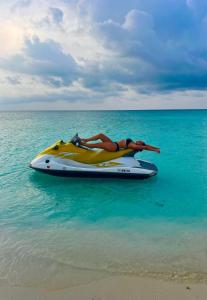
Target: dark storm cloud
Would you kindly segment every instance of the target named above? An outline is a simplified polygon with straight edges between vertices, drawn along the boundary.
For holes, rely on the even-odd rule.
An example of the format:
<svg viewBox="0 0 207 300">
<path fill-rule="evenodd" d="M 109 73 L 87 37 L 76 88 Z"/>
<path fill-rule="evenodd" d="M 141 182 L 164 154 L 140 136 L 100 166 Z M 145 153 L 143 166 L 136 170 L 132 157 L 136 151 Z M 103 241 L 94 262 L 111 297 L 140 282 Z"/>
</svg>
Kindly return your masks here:
<svg viewBox="0 0 207 300">
<path fill-rule="evenodd" d="M 103 47 L 111 52 L 110 56 L 88 61 L 82 67 L 78 66 L 72 56 L 63 52 L 61 45 L 52 40 L 41 41 L 37 38 L 27 39 L 22 53 L 9 58 L 0 60 L 0 67 L 10 71 L 38 76 L 43 82 L 56 88 L 69 85 L 75 80 L 79 79 L 84 86 L 92 90 L 104 93 L 108 90 L 113 90 L 114 85 L 126 86 L 130 86 L 140 93 L 165 92 L 194 89 L 201 90 L 207 88 L 207 5 L 205 0 L 144 0 L 113 1 L 107 0 L 88 0 L 82 1 L 64 0 L 63 3 L 76 7 L 80 17 L 84 16 L 90 11 L 91 32 L 86 32 L 97 40 Z M 59 8 L 57 4 L 55 7 L 49 7 L 44 22 L 65 28 L 63 23 L 65 19 L 64 8 Z M 29 5 L 30 1 L 23 0 L 16 3 L 21 6 Z M 80 33 L 80 44 L 83 43 Z M 80 30 L 85 30 L 83 25 Z"/>
<path fill-rule="evenodd" d="M 207 86 L 207 18 L 204 11 L 207 13 L 205 1 L 178 1 L 160 0 L 153 2 L 148 0 L 146 1 L 126 1 L 128 2 L 120 5 L 118 18 L 117 12 L 112 9 L 110 13 L 109 7 L 118 5 L 118 1 L 113 1 L 113 5 L 106 1 L 101 1 L 104 9 L 100 11 L 96 17 L 97 21 L 96 33 L 103 45 L 116 53 L 115 59 L 124 66 L 125 74 L 129 73 L 128 77 L 119 74 L 112 76 L 113 80 L 128 84 L 146 84 L 149 89 L 166 90 L 166 91 L 180 89 L 205 89 Z M 123 64 L 124 58 L 128 63 Z M 98 22 L 98 18 L 102 20 Z"/>
<path fill-rule="evenodd" d="M 79 69 L 76 63 L 72 57 L 68 54 L 63 53 L 61 46 L 57 43 L 51 40 L 41 42 L 37 36 L 31 40 L 27 39 L 25 42 L 25 46 L 22 53 L 11 57 L 7 59 L 0 59 L 0 67 L 4 69 L 18 73 L 33 75 L 39 76 L 44 82 L 57 87 L 70 85 L 74 80 L 78 78 Z"/>
</svg>

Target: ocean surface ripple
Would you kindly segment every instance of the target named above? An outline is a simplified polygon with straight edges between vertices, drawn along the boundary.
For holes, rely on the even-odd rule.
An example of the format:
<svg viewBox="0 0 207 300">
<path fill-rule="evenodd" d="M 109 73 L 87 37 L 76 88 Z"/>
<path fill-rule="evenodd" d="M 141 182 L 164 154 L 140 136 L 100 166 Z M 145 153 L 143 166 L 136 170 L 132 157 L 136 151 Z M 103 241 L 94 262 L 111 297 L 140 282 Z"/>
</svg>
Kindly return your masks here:
<svg viewBox="0 0 207 300">
<path fill-rule="evenodd" d="M 26 286 L 46 286 L 50 288 L 60 288 L 78 284 L 113 274 L 130 274 L 158 276 L 169 278 L 191 278 L 195 280 L 207 280 L 207 170 L 206 166 L 207 156 L 206 152 L 207 144 L 206 130 L 207 124 L 207 111 L 190 111 L 143 111 L 55 112 L 0 112 L 1 147 L 0 161 L 0 281 L 13 285 Z M 143 152 L 136 156 L 151 161 L 157 165 L 159 170 L 158 176 L 144 181 L 132 180 L 59 178 L 37 173 L 27 166 L 37 153 L 57 140 L 68 140 L 77 132 L 84 138 L 102 131 L 115 140 L 129 137 L 142 140 L 161 148 L 161 154 Z"/>
</svg>

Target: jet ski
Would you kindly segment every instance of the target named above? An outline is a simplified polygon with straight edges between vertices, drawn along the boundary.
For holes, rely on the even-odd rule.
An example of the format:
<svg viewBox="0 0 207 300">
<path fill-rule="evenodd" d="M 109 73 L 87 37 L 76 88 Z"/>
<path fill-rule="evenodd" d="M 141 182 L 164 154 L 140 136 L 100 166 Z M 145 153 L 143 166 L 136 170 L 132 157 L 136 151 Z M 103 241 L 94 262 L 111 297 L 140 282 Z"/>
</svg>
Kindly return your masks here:
<svg viewBox="0 0 207 300">
<path fill-rule="evenodd" d="M 145 179 L 156 175 L 158 171 L 157 167 L 153 164 L 147 161 L 135 159 L 136 150 L 128 149 L 122 149 L 116 152 L 110 152 L 103 150 L 88 149 L 80 144 L 80 139 L 77 133 L 69 142 L 59 141 L 44 150 L 35 157 L 30 163 L 30 167 L 38 171 L 52 175 L 67 177 L 89 177 L 126 178 Z"/>
</svg>

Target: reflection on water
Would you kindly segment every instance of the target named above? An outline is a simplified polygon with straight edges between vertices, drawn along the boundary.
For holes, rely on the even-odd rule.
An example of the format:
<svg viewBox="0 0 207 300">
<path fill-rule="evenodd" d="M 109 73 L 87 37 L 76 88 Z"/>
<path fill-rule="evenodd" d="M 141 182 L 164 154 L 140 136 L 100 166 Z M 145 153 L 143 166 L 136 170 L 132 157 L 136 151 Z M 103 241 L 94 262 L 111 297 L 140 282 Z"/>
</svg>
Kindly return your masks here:
<svg viewBox="0 0 207 300">
<path fill-rule="evenodd" d="M 34 173 L 30 177 L 33 186 L 39 190 L 43 199 L 49 199 L 48 205 L 53 205 L 51 211 L 53 214 L 49 217 L 65 217 L 66 220 L 74 217 L 86 222 L 100 221 L 101 219 L 113 217 L 125 217 L 129 216 L 134 217 L 140 217 L 144 213 L 145 205 L 157 205 L 147 201 L 148 197 L 143 190 L 147 189 L 148 193 L 150 192 L 150 185 L 155 184 L 156 179 L 152 178 L 146 183 L 139 181 L 124 180 L 124 186 L 123 184 L 123 180 L 97 179 L 87 179 L 65 178 L 53 177 L 42 174 Z"/>
</svg>

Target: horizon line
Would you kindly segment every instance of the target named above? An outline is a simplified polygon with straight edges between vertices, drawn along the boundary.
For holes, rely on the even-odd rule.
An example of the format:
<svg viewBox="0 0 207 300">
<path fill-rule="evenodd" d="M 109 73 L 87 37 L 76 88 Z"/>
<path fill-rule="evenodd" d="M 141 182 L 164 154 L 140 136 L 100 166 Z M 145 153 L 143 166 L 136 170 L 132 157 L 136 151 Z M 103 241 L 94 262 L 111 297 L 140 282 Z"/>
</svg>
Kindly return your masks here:
<svg viewBox="0 0 207 300">
<path fill-rule="evenodd" d="M 63 112 L 67 111 L 68 112 L 83 111 L 81 112 L 88 111 L 183 111 L 202 110 L 207 110 L 207 108 L 168 108 L 161 108 L 157 109 L 25 109 L 17 110 L 13 109 L 3 110 L 0 109 L 0 112 L 56 112 L 58 111 Z"/>
</svg>

